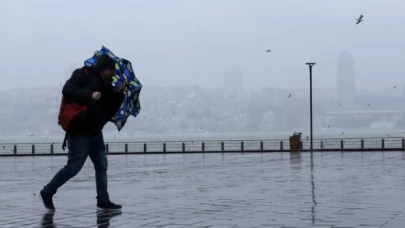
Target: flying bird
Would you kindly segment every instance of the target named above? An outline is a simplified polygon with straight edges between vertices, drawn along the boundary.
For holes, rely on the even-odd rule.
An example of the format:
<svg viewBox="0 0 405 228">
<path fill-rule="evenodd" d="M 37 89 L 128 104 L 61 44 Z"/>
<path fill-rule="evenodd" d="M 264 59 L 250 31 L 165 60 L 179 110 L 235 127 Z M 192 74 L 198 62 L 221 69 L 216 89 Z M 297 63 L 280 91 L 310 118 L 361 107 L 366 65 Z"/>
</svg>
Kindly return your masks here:
<svg viewBox="0 0 405 228">
<path fill-rule="evenodd" d="M 288 97 L 290 98 L 291 96 L 291 92 Z"/>
<path fill-rule="evenodd" d="M 271 50 L 269 49 L 267 49 L 266 52 L 271 52 Z"/>
<path fill-rule="evenodd" d="M 362 21 L 363 21 L 362 17 L 363 19 L 363 15 L 359 15 L 361 16 L 357 19 L 356 18 L 357 22 L 356 24 L 358 24 Z"/>
</svg>

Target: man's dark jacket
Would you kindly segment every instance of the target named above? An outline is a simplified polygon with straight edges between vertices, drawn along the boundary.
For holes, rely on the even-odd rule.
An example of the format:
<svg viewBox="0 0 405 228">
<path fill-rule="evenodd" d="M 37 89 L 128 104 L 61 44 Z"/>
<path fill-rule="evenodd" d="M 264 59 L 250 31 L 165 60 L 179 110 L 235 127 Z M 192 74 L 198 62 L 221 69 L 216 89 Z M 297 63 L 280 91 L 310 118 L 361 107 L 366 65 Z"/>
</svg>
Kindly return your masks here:
<svg viewBox="0 0 405 228">
<path fill-rule="evenodd" d="M 75 126 L 75 133 L 86 133 L 95 134 L 101 132 L 106 123 L 116 114 L 120 107 L 124 98 L 124 94 L 113 91 L 111 83 L 103 81 L 100 75 L 96 69 L 86 67 L 88 74 L 85 74 L 84 68 L 76 69 L 72 74 L 71 78 L 67 80 L 63 88 L 62 93 L 68 100 L 74 101 L 80 104 L 87 104 L 87 114 L 85 118 L 84 124 L 75 124 L 81 126 Z M 97 101 L 92 101 L 92 92 L 101 92 L 101 98 Z"/>
</svg>

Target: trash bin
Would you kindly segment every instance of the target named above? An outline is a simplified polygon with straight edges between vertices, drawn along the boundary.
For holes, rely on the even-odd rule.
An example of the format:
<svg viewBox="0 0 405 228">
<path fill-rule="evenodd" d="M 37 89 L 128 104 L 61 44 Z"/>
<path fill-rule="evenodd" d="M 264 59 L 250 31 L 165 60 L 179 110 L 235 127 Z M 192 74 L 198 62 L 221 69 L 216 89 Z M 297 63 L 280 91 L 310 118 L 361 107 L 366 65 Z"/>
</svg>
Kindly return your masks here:
<svg viewBox="0 0 405 228">
<path fill-rule="evenodd" d="M 291 137 L 290 135 L 289 141 L 290 139 L 290 152 L 300 152 L 300 149 L 301 145 L 300 147 L 301 135 L 303 133 L 294 133 Z"/>
</svg>

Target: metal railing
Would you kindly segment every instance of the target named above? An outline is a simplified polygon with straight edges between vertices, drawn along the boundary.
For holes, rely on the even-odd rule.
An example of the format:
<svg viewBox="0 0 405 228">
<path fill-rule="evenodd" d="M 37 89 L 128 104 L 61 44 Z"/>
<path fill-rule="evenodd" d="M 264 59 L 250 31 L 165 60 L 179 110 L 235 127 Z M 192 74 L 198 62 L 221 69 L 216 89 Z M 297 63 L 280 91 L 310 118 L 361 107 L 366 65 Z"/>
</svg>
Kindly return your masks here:
<svg viewBox="0 0 405 228">
<path fill-rule="evenodd" d="M 268 139 L 266 140 L 216 140 L 194 141 L 158 141 L 136 142 L 106 142 L 106 149 L 107 153 L 112 154 L 166 153 L 202 153 L 235 152 L 277 152 L 290 151 L 289 139 Z M 405 150 L 405 138 L 388 138 L 338 138 L 314 139 L 314 151 L 370 151 L 393 150 L 401 151 Z M 67 148 L 64 152 L 61 147 L 61 143 L 4 143 L 0 145 L 0 156 L 35 155 L 62 155 L 67 153 Z M 301 140 L 301 151 L 308 151 L 310 144 L 309 140 Z"/>
</svg>

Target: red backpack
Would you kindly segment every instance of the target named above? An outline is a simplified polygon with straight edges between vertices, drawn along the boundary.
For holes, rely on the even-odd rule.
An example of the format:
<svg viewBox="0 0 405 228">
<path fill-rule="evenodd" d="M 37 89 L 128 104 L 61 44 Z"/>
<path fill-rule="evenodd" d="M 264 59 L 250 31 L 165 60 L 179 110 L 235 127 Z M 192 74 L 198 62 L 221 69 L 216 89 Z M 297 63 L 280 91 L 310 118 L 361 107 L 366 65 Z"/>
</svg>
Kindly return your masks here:
<svg viewBox="0 0 405 228">
<path fill-rule="evenodd" d="M 76 129 L 78 127 L 82 126 L 84 123 L 86 119 L 87 111 L 87 105 L 80 104 L 76 102 L 72 101 L 68 99 L 64 96 L 62 96 L 61 104 L 59 113 L 58 118 L 58 123 L 66 133 L 64 141 L 62 145 L 62 149 L 65 150 L 66 146 L 66 142 L 68 134 L 73 134 L 78 133 Z M 88 70 L 84 68 L 83 68 L 85 76 L 86 75 L 88 75 Z"/>
</svg>

